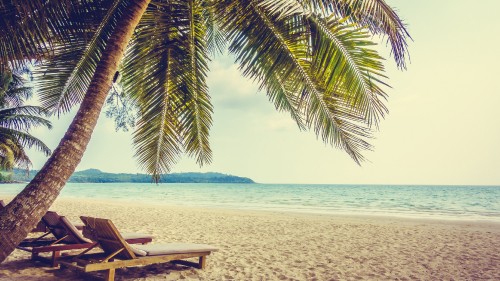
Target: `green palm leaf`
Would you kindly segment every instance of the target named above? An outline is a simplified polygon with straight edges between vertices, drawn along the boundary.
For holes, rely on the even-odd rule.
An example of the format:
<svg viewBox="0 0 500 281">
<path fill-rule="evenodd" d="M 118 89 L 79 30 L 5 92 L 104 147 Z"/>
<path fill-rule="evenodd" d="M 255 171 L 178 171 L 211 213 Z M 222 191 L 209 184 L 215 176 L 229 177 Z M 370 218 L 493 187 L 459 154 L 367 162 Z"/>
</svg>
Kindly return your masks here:
<svg viewBox="0 0 500 281">
<path fill-rule="evenodd" d="M 1 72 L 0 76 L 3 77 L 2 82 L 0 88 L 0 108 L 5 107 L 12 107 L 21 106 L 25 100 L 31 98 L 32 94 L 32 87 L 25 86 L 26 82 L 21 73 L 6 71 L 2 73 Z"/>
<path fill-rule="evenodd" d="M 206 51 L 207 49 L 205 39 L 207 35 L 206 22 L 207 20 L 203 11 L 202 1 L 194 0 L 188 0 L 189 31 L 187 35 L 187 42 L 189 46 L 189 58 L 188 79 L 187 84 L 188 94 L 185 105 L 182 109 L 181 116 L 182 134 L 186 151 L 191 156 L 195 156 L 198 163 L 202 165 L 206 162 L 210 162 L 212 158 L 212 153 L 209 143 L 209 132 L 212 122 L 211 116 L 212 112 L 212 107 L 210 100 L 206 83 L 206 74 L 208 70 L 207 61 L 208 60 Z"/>
<path fill-rule="evenodd" d="M 13 129 L 5 128 L 0 127 L 0 140 L 10 140 L 16 143 L 19 147 L 23 148 L 26 147 L 30 148 L 34 148 L 42 152 L 46 155 L 50 155 L 51 151 L 41 140 L 27 133 Z"/>
<path fill-rule="evenodd" d="M 8 108 L 4 109 L 0 109 L 0 126 L 5 128 L 9 128 L 17 130 L 27 131 L 34 127 L 44 126 L 50 129 L 52 128 L 51 122 L 37 115 L 46 115 L 47 111 L 41 107 L 35 106 L 20 106 L 18 107 Z"/>
<path fill-rule="evenodd" d="M 348 22 L 362 28 L 368 28 L 372 34 L 386 36 L 391 44 L 392 49 L 392 53 L 399 67 L 406 68 L 406 57 L 408 54 L 407 38 L 411 38 L 403 22 L 392 8 L 386 4 L 384 0 L 300 0 L 263 0 L 258 4 L 269 12 L 280 17 L 286 17 L 294 15 L 302 15 L 309 16 L 315 14 L 319 14 L 325 18 L 335 15 L 339 18 L 346 18 Z"/>
<path fill-rule="evenodd" d="M 350 48 L 347 53 L 334 48 L 332 37 L 319 41 L 310 35 L 312 27 L 308 17 L 300 15 L 286 17 L 270 16 L 255 2 L 240 1 L 238 6 L 234 0 L 232 9 L 239 13 L 227 13 L 227 28 L 236 27 L 230 34 L 232 42 L 229 49 L 236 54 L 245 75 L 261 81 L 261 87 L 266 89 L 272 100 L 276 100 L 275 96 L 281 93 L 275 90 L 284 85 L 286 91 L 281 91 L 282 100 L 286 100 L 282 93 L 292 92 L 299 102 L 287 107 L 297 116 L 304 116 L 307 127 L 312 128 L 324 141 L 335 145 L 345 150 L 357 162 L 364 160 L 361 151 L 372 147 L 363 139 L 370 138 L 371 134 L 366 120 L 365 111 L 381 104 L 372 102 L 372 88 L 363 90 L 365 76 L 351 70 L 356 69 L 365 70 L 369 67 L 373 67 L 372 73 L 377 73 L 378 64 L 370 65 L 366 62 L 373 63 L 367 59 L 359 61 L 345 55 L 353 55 L 354 51 Z M 334 71 L 335 62 L 343 65 Z M 350 33 L 351 40 L 357 40 L 354 33 Z M 337 58 L 334 62 L 324 61 L 328 58 Z M 277 83 L 276 75 L 285 83 Z M 375 55 L 369 59 L 376 60 Z M 340 29 L 335 32 L 342 34 Z M 355 94 L 350 93 L 354 88 Z M 332 78 L 323 79 L 327 76 Z"/>
<path fill-rule="evenodd" d="M 7 170 L 11 170 L 16 165 L 23 168 L 28 169 L 32 164 L 32 163 L 22 145 L 14 139 L 3 139 L 0 143 L 0 168 Z"/>
<path fill-rule="evenodd" d="M 227 45 L 226 35 L 224 31 L 221 27 L 219 22 L 217 19 L 217 5 L 210 1 L 203 1 L 204 8 L 202 12 L 204 17 L 206 18 L 205 25 L 206 23 L 206 48 L 208 53 L 214 56 L 217 54 L 222 54 L 225 52 Z"/>
<path fill-rule="evenodd" d="M 54 1 L 32 0 L 1 0 L 0 3 L 0 71 L 9 66 L 13 66 L 13 68 L 20 68 L 33 59 L 40 59 L 51 54 L 51 48 L 55 42 L 66 41 L 71 35 L 71 30 L 63 27 L 71 24 L 68 16 L 74 8 L 78 9 L 84 1 Z"/>
<path fill-rule="evenodd" d="M 382 58 L 373 50 L 369 48 L 375 44 L 368 40 L 370 35 L 365 31 L 344 24 L 333 16 L 324 20 L 312 14 L 308 19 L 310 20 L 312 47 L 312 68 L 315 72 L 315 76 L 325 85 L 325 92 L 342 97 L 354 109 L 362 112 L 368 125 L 377 124 L 380 117 L 383 117 L 387 110 L 380 98 L 386 98 L 385 94 L 378 84 L 387 86 L 384 81 Z"/>
<path fill-rule="evenodd" d="M 189 24 L 186 15 L 186 7 L 182 0 L 178 2 L 172 2 L 167 5 L 162 2 L 155 2 L 148 8 L 141 21 L 129 49 L 126 54 L 123 67 L 124 79 L 124 91 L 131 95 L 139 110 L 139 116 L 133 138 L 136 151 L 136 156 L 141 167 L 153 175 L 153 179 L 157 182 L 161 174 L 169 171 L 171 167 L 177 160 L 183 149 L 182 144 L 180 116 L 180 108 L 186 104 L 184 100 L 189 94 L 186 83 L 185 69 L 190 65 L 185 61 L 189 54 L 187 48 L 181 44 L 181 31 L 178 27 L 184 27 Z"/>
<path fill-rule="evenodd" d="M 330 0 L 328 1 L 316 1 L 327 3 L 327 8 L 329 8 L 337 15 L 341 17 L 347 17 L 350 22 L 359 26 L 368 28 L 372 34 L 386 36 L 391 45 L 394 58 L 400 68 L 406 68 L 406 58 L 408 55 L 408 49 L 407 38 L 411 38 L 403 22 L 392 8 L 383 0 Z"/>
<path fill-rule="evenodd" d="M 42 106 L 56 112 L 61 113 L 67 112 L 76 104 L 80 103 L 89 85 L 101 56 L 101 53 L 105 50 L 107 39 L 110 35 L 115 25 L 116 19 L 124 13 L 125 3 L 121 0 L 115 0 L 100 8 L 100 10 L 87 13 L 80 13 L 72 15 L 72 21 L 81 22 L 90 22 L 89 26 L 83 26 L 91 30 L 83 30 L 70 38 L 70 44 L 60 44 L 53 47 L 55 55 L 49 60 L 35 71 L 36 78 L 36 87 L 39 94 Z M 99 20 L 98 26 L 93 27 L 93 22 Z M 86 36 L 92 36 L 89 41 Z M 99 15 L 103 15 L 101 20 Z"/>
</svg>

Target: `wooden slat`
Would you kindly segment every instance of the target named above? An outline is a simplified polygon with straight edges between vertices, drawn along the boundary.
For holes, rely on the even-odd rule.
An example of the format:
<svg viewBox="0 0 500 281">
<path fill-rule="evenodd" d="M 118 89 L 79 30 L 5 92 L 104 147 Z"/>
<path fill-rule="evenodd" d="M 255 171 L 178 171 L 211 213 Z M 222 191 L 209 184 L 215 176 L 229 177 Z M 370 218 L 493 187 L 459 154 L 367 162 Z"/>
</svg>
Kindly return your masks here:
<svg viewBox="0 0 500 281">
<path fill-rule="evenodd" d="M 30 252 L 34 252 L 38 253 L 56 251 L 62 251 L 69 250 L 82 249 L 91 247 L 96 243 L 88 243 L 84 244 L 61 244 L 43 247 L 36 247 L 32 248 Z"/>
<path fill-rule="evenodd" d="M 84 266 L 81 266 L 79 265 L 75 262 L 66 261 L 62 260 L 59 260 L 60 265 L 61 263 L 61 268 L 67 267 L 68 268 L 73 268 L 81 271 L 85 271 Z"/>
<path fill-rule="evenodd" d="M 104 280 L 109 281 L 114 281 L 115 273 L 115 269 L 113 268 L 108 270 L 107 270 L 105 274 Z"/>
<path fill-rule="evenodd" d="M 88 228 L 92 229 L 93 234 L 98 236 L 94 238 L 96 238 L 100 244 L 102 249 L 109 254 L 123 248 L 124 250 L 116 257 L 122 259 L 132 259 L 136 258 L 130 247 L 110 220 L 97 218 L 85 217 L 82 216 L 81 218 L 84 223 Z M 107 242 L 111 240 L 114 242 Z"/>
<path fill-rule="evenodd" d="M 203 269 L 207 266 L 206 265 L 207 256 L 200 256 L 199 259 L 199 269 Z"/>
<path fill-rule="evenodd" d="M 191 253 L 179 254 L 165 255 L 153 256 L 139 257 L 135 259 L 127 260 L 116 260 L 112 262 L 103 263 L 87 264 L 84 271 L 87 272 L 95 271 L 104 270 L 112 268 L 120 268 L 134 266 L 147 265 L 157 263 L 162 263 L 177 260 L 196 257 L 206 256 L 210 254 L 210 252 L 201 252 L 199 253 Z"/>
<path fill-rule="evenodd" d="M 36 247 L 45 246 L 53 244 L 53 243 L 55 240 L 53 239 L 51 239 L 49 240 L 28 241 L 25 241 L 21 242 L 18 246 L 18 248 L 23 247 L 31 247 L 29 248 Z"/>
<path fill-rule="evenodd" d="M 201 256 L 199 257 L 199 261 L 198 263 L 182 260 L 175 260 L 171 261 L 171 263 L 183 265 L 193 267 L 200 269 L 201 269 L 205 268 L 206 262 L 206 256 Z"/>
<path fill-rule="evenodd" d="M 54 241 L 42 241 L 36 244 L 37 246 L 23 246 L 23 243 L 16 248 L 22 250 L 29 252 L 43 253 L 44 252 L 60 251 L 69 250 L 89 248 L 96 244 L 96 243 L 72 244 L 60 244 L 50 245 Z M 144 243 L 151 242 L 151 238 L 139 238 L 137 239 L 131 239 L 127 240 L 128 243 L 135 244 L 140 244 Z"/>
<path fill-rule="evenodd" d="M 150 237 L 146 238 L 138 238 L 126 239 L 126 242 L 129 244 L 146 244 L 152 242 L 152 238 L 148 238 Z"/>
</svg>

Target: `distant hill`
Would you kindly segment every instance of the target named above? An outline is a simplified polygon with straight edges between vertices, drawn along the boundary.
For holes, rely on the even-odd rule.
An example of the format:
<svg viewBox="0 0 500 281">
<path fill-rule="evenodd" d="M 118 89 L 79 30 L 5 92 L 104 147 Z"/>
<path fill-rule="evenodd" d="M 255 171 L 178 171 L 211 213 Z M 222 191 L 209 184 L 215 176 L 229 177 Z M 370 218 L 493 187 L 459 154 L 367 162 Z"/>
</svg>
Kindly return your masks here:
<svg viewBox="0 0 500 281">
<path fill-rule="evenodd" d="M 90 169 L 76 172 L 70 177 L 69 182 L 82 183 L 118 183 L 122 182 L 133 183 L 151 183 L 152 179 L 150 175 L 145 174 L 109 173 L 103 172 L 97 169 Z M 162 183 L 255 183 L 252 179 L 219 173 L 210 172 L 208 173 L 198 173 L 190 172 L 188 173 L 179 173 L 165 174 L 160 176 Z M 28 177 L 25 170 L 15 169 L 12 178 L 13 181 L 30 181 L 37 172 L 36 170 L 31 170 Z"/>
</svg>

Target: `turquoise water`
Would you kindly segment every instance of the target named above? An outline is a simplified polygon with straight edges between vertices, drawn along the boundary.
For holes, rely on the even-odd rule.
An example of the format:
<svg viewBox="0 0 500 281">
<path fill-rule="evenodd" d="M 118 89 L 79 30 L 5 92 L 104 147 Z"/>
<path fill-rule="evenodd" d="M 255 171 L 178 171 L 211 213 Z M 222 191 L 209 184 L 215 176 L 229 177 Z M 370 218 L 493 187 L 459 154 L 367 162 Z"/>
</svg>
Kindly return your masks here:
<svg viewBox="0 0 500 281">
<path fill-rule="evenodd" d="M 62 190 L 61 198 L 111 199 L 133 201 L 140 203 L 222 208 L 329 214 L 379 215 L 390 216 L 447 219 L 500 221 L 500 186 L 419 186 L 397 185 L 317 185 L 257 184 L 136 184 L 129 183 L 109 184 L 92 184 L 70 183 Z M 20 184 L 0 185 L 0 197 L 13 196 L 25 186 Z"/>
</svg>

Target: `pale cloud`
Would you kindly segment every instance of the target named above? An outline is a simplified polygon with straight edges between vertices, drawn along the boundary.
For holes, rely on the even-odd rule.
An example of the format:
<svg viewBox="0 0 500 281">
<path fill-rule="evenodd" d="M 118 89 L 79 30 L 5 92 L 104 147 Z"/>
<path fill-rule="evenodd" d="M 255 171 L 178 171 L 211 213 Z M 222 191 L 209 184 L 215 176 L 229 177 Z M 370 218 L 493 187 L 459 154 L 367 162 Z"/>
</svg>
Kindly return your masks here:
<svg viewBox="0 0 500 281">
<path fill-rule="evenodd" d="M 252 97 L 256 95 L 258 87 L 257 83 L 247 78 L 244 78 L 238 68 L 238 65 L 233 63 L 234 59 L 228 55 L 225 57 L 219 57 L 209 64 L 210 70 L 207 81 L 209 86 L 210 92 L 214 99 L 222 103 L 230 103 L 234 104 L 240 101 L 251 100 Z"/>
<path fill-rule="evenodd" d="M 278 118 L 274 118 L 267 121 L 267 126 L 269 130 L 276 131 L 287 131 L 298 128 L 296 123 L 294 122 L 290 116 L 283 115 Z"/>
</svg>

